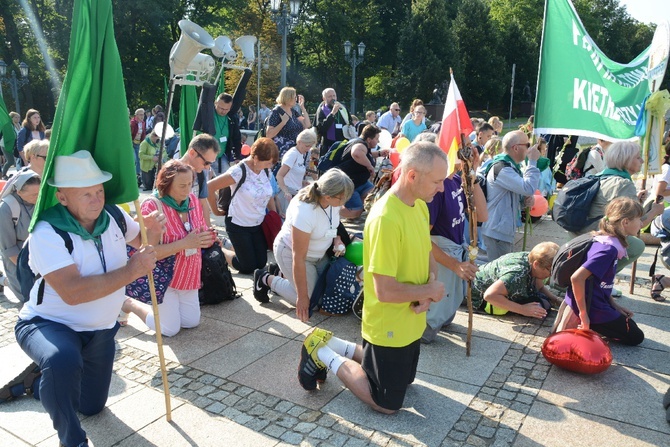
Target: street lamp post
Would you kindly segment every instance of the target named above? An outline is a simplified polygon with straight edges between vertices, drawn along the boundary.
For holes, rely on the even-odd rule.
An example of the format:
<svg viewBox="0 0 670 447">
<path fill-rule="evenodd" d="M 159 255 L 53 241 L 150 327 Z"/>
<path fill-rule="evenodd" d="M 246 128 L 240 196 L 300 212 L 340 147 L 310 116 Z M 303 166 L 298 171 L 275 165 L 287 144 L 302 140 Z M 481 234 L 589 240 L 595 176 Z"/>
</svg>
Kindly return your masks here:
<svg viewBox="0 0 670 447">
<path fill-rule="evenodd" d="M 270 4 L 272 19 L 277 25 L 278 33 L 282 35 L 281 75 L 281 86 L 282 88 L 286 86 L 286 72 L 287 50 L 287 37 L 292 28 L 297 24 L 300 5 L 300 0 L 288 0 L 289 8 L 287 8 L 287 4 L 281 0 L 270 0 Z"/>
<path fill-rule="evenodd" d="M 258 66 L 257 71 L 257 102 L 256 117 L 257 115 L 256 124 L 256 130 L 260 130 L 261 123 L 258 116 L 261 106 L 260 92 L 261 80 L 261 69 L 267 70 L 269 67 L 269 55 L 262 55 L 261 51 L 260 40 L 258 40 L 257 47 L 257 51 L 258 55 L 257 62 Z"/>
<path fill-rule="evenodd" d="M 346 41 L 344 44 L 345 58 L 350 64 L 352 68 L 351 100 L 351 107 L 350 109 L 351 113 L 355 113 L 356 109 L 355 107 L 356 101 L 355 95 L 356 77 L 356 68 L 363 60 L 366 46 L 361 42 L 357 47 L 357 51 L 352 52 L 352 45 L 350 41 Z"/>
<path fill-rule="evenodd" d="M 7 76 L 7 64 L 2 60 L 0 60 L 0 94 L 2 94 L 1 84 L 4 84 L 9 86 L 14 100 L 17 113 L 21 114 L 18 92 L 18 89 L 25 85 L 29 82 L 28 76 L 29 68 L 27 64 L 23 62 L 19 63 L 19 68 L 21 79 L 17 78 L 15 70 L 12 69 L 11 76 Z"/>
</svg>

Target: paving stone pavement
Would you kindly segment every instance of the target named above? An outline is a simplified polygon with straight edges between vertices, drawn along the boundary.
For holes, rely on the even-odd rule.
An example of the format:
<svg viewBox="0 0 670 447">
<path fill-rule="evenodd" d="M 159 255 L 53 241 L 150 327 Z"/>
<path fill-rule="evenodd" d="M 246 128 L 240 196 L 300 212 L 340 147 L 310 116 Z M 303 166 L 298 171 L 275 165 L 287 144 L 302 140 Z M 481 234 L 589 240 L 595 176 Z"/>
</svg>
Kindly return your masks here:
<svg viewBox="0 0 670 447">
<path fill-rule="evenodd" d="M 243 298 L 203 309 L 202 325 L 164 340 L 174 422 L 166 423 L 160 369 L 153 333 L 132 315 L 128 326 L 119 331 L 113 381 L 107 408 L 99 415 L 81 419 L 95 446 L 291 446 L 546 446 L 670 446 L 670 424 L 665 422 L 660 399 L 670 384 L 670 339 L 666 330 L 670 321 L 670 305 L 651 301 L 646 274 L 655 248 L 649 246 L 639 263 L 635 293 L 630 295 L 623 281 L 631 277 L 629 269 L 619 276 L 623 304 L 632 309 L 647 338 L 641 346 L 633 348 L 611 345 L 615 361 L 609 370 L 597 376 L 583 376 L 563 371 L 549 364 L 540 353 L 541 345 L 549 333 L 554 314 L 543 322 L 520 316 L 475 315 L 471 358 L 465 357 L 466 311 L 460 309 L 453 324 L 443 330 L 435 343 L 423 347 L 416 381 L 409 389 L 404 408 L 394 416 L 379 415 L 361 404 L 332 373 L 318 392 L 304 392 L 296 378 L 300 344 L 313 325 L 324 327 L 347 339 L 361 342 L 359 321 L 353 316 L 336 317 L 314 316 L 308 325 L 297 321 L 292 305 L 276 297 L 263 306 L 253 299 L 250 276 L 234 275 Z M 46 413 L 35 399 L 23 398 L 0 405 L 0 446 L 56 446 L 58 442 Z M 17 301 L 0 297 L 0 356 L 14 344 L 13 328 L 19 308 Z M 527 246 L 546 240 L 562 242 L 566 235 L 553 222 L 545 219 L 536 225 Z"/>
</svg>

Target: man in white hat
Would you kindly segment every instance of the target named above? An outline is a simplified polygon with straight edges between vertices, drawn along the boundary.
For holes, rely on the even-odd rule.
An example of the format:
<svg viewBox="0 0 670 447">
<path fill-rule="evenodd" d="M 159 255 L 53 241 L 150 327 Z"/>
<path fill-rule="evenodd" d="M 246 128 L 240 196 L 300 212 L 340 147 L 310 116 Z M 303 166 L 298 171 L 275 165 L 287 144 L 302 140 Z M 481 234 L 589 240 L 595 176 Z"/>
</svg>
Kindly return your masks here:
<svg viewBox="0 0 670 447">
<path fill-rule="evenodd" d="M 76 413 L 87 415 L 96 414 L 104 408 L 109 390 L 115 351 L 114 338 L 119 326 L 116 320 L 125 299 L 124 286 L 137 278 L 148 274 L 155 266 L 156 254 L 152 246 L 142 247 L 128 260 L 125 245 L 140 247 L 139 225 L 118 208 L 106 207 L 103 183 L 111 179 L 112 175 L 99 169 L 88 151 L 80 151 L 68 156 L 56 156 L 54 176 L 46 181 L 57 189 L 58 204 L 44 211 L 28 240 L 30 268 L 41 277 L 35 281 L 29 299 L 21 310 L 15 331 L 18 344 L 38 366 L 33 365 L 7 387 L 0 390 L 0 396 L 9 400 L 25 392 L 34 394 L 49 414 L 63 446 L 88 446 L 88 440 Z M 144 219 L 152 241 L 157 241 L 163 225 L 164 215 L 155 212 Z"/>
</svg>

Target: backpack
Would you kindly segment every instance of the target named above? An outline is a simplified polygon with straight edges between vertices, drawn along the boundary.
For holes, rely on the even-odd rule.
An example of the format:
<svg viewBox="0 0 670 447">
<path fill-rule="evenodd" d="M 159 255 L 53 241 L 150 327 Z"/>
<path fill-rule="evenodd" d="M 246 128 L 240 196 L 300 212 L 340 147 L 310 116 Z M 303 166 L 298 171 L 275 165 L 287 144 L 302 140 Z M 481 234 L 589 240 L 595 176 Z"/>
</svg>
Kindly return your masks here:
<svg viewBox="0 0 670 447">
<path fill-rule="evenodd" d="M 19 218 L 20 212 L 20 205 L 16 198 L 13 195 L 9 194 L 2 198 L 2 201 L 6 203 L 10 208 L 12 217 L 12 221 L 15 227 L 17 226 Z"/>
<path fill-rule="evenodd" d="M 325 172 L 330 169 L 337 166 L 342 163 L 343 154 L 355 144 L 363 142 L 363 140 L 359 138 L 358 139 L 337 141 L 333 143 L 325 154 L 318 159 L 317 170 L 321 173 Z"/>
<path fill-rule="evenodd" d="M 201 277 L 202 285 L 198 292 L 200 305 L 218 304 L 224 301 L 233 300 L 242 296 L 237 292 L 235 283 L 221 248 L 218 244 L 214 244 L 210 247 L 202 250 L 202 262 Z"/>
<path fill-rule="evenodd" d="M 267 130 L 269 123 L 270 115 L 268 115 L 264 120 L 258 131 L 258 138 L 262 137 L 266 137 Z"/>
<path fill-rule="evenodd" d="M 563 287 L 569 287 L 571 284 L 571 275 L 583 264 L 584 258 L 594 241 L 593 236 L 591 233 L 579 236 L 564 244 L 560 247 L 553 259 L 551 271 L 551 283 Z"/>
<path fill-rule="evenodd" d="M 18 253 L 16 266 L 17 270 L 17 277 L 24 302 L 27 302 L 30 298 L 30 293 L 34 284 L 42 275 L 35 274 L 29 265 L 29 244 L 26 242 Z M 125 236 L 127 227 L 124 215 L 120 208 L 112 204 L 104 204 L 104 210 L 112 217 L 119 227 Z M 73 253 L 73 243 L 69 233 L 55 227 L 52 227 L 57 234 L 61 237 L 69 254 Z M 39 285 L 37 297 L 37 305 L 41 304 L 43 300 L 45 282 L 43 279 Z"/>
<path fill-rule="evenodd" d="M 494 180 L 496 179 L 500 172 L 504 167 L 513 167 L 508 161 L 502 160 L 493 162 L 488 165 L 484 171 L 478 171 L 476 175 L 479 184 L 485 197 L 488 201 L 487 190 L 487 177 L 490 170 L 493 169 L 494 173 Z"/>
<path fill-rule="evenodd" d="M 584 170 L 589 155 L 591 150 L 597 150 L 602 156 L 602 152 L 598 146 L 594 146 L 580 150 L 572 159 L 566 166 L 565 176 L 568 181 L 577 179 L 582 178 L 586 176 L 587 172 L 594 168 L 592 165 L 588 169 Z"/>
<path fill-rule="evenodd" d="M 567 231 L 576 232 L 601 219 L 602 215 L 589 219 L 588 216 L 592 203 L 600 188 L 601 176 L 589 176 L 569 181 L 558 193 L 552 209 L 552 216 L 554 221 Z"/>
<path fill-rule="evenodd" d="M 342 315 L 347 313 L 352 310 L 352 305 L 360 293 L 361 287 L 356 278 L 358 267 L 353 263 L 343 257 L 334 257 L 318 279 L 310 299 L 310 316 L 315 309 L 320 308 L 323 312 L 333 315 Z"/>
</svg>

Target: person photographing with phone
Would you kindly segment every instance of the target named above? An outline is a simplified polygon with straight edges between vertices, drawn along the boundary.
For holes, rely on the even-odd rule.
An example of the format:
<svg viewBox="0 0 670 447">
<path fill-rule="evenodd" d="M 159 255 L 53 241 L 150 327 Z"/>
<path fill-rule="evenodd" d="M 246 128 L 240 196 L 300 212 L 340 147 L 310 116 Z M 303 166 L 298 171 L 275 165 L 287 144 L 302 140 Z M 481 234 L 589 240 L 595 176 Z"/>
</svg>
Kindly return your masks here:
<svg viewBox="0 0 670 447">
<path fill-rule="evenodd" d="M 349 127 L 352 122 L 351 114 L 347 110 L 337 99 L 336 91 L 332 88 L 325 88 L 322 93 L 323 102 L 317 107 L 314 124 L 316 129 L 320 146 L 320 155 L 324 155 L 335 142 L 344 140 L 354 138 L 357 133 L 349 134 Z"/>
<path fill-rule="evenodd" d="M 273 110 L 269 118 L 266 136 L 273 139 L 279 150 L 279 160 L 292 147 L 296 145 L 297 137 L 300 132 L 311 127 L 311 122 L 305 107 L 304 96 L 298 95 L 293 87 L 283 87 L 276 99 L 277 105 Z M 297 104 L 301 112 L 296 111 L 293 107 Z"/>
</svg>

